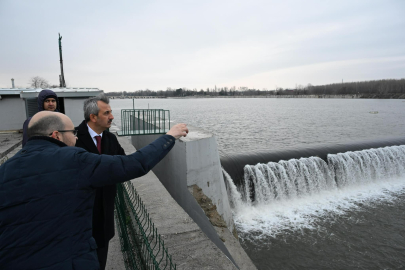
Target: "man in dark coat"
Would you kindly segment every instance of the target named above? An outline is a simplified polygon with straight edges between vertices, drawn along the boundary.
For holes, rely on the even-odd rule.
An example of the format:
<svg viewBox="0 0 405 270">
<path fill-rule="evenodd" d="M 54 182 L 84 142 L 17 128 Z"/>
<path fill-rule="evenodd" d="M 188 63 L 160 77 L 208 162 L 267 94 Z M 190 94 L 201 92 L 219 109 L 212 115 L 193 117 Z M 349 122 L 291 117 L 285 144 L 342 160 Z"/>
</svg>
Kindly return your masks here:
<svg viewBox="0 0 405 270">
<path fill-rule="evenodd" d="M 76 129 L 78 130 L 76 146 L 83 148 L 89 152 L 97 154 L 116 155 L 125 155 L 124 151 L 120 145 L 115 135 L 108 131 L 114 118 L 109 103 L 109 98 L 102 94 L 88 99 L 84 103 L 83 110 L 85 119 Z M 96 241 L 98 247 L 97 252 L 101 270 L 105 269 L 107 259 L 109 242 L 114 235 L 114 203 L 116 192 L 116 184 L 97 188 L 95 198 L 93 213 L 93 236 Z M 99 152 L 96 137 L 101 135 L 101 153 Z"/>
<path fill-rule="evenodd" d="M 96 188 L 126 181 L 144 175 L 158 163 L 173 147 L 176 139 L 186 135 L 188 130 L 185 124 L 174 125 L 167 134 L 162 136 L 149 145 L 128 156 L 120 156 L 98 155 L 90 153 L 81 148 L 74 147 L 76 140 L 74 126 L 71 120 L 65 114 L 43 111 L 33 116 L 28 127 L 29 140 L 24 148 L 0 167 L 0 269 L 5 270 L 39 269 L 48 270 L 72 269 L 89 270 L 100 269 L 96 253 L 96 244 L 92 234 L 92 215 L 95 192 Z"/>
<path fill-rule="evenodd" d="M 55 92 L 46 88 L 39 93 L 37 100 L 38 104 L 38 112 L 45 110 L 50 111 L 59 112 L 59 103 L 58 98 Z M 23 127 L 23 135 L 22 146 L 24 147 L 28 139 L 27 132 L 28 125 L 31 119 L 31 117 L 30 117 L 24 122 Z"/>
</svg>

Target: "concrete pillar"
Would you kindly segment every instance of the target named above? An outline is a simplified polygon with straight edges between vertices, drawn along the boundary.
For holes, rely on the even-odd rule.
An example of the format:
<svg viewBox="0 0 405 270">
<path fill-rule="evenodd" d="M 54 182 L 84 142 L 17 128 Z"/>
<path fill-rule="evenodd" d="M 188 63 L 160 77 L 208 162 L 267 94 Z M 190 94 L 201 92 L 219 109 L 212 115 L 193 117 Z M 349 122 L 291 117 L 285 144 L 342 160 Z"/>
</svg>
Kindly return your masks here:
<svg viewBox="0 0 405 270">
<path fill-rule="evenodd" d="M 195 185 L 199 186 L 203 190 L 204 194 L 210 198 L 216 206 L 218 212 L 223 218 L 231 232 L 234 230 L 234 223 L 222 172 L 217 144 L 215 137 L 210 133 L 202 129 L 188 125 L 190 131 L 188 136 L 177 141 L 175 146 L 164 160 L 156 166 L 153 170 L 160 180 L 170 192 L 177 193 L 177 190 Z M 132 144 L 138 149 L 149 144 L 162 135 L 144 135 L 140 136 L 132 136 Z"/>
<path fill-rule="evenodd" d="M 176 201 L 189 215 L 199 226 L 204 233 L 233 261 L 231 256 L 203 211 L 200 207 L 195 199 L 189 191 L 188 187 L 195 185 L 201 188 L 204 194 L 211 199 L 216 206 L 218 212 L 222 217 L 227 225 L 229 231 L 234 232 L 234 222 L 222 173 L 217 144 L 215 138 L 211 133 L 195 127 L 188 126 L 190 131 L 187 137 L 179 139 L 173 148 L 165 158 L 158 165 L 154 167 L 153 171 L 165 187 Z M 147 145 L 162 135 L 140 135 L 131 137 L 132 143 L 137 150 Z"/>
</svg>

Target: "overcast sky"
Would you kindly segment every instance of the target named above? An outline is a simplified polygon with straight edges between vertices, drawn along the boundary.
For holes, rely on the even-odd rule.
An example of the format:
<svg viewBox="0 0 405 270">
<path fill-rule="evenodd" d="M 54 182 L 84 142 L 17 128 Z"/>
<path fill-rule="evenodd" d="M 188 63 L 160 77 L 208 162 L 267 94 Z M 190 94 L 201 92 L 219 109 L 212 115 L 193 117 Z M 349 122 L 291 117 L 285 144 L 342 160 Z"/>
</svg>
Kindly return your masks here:
<svg viewBox="0 0 405 270">
<path fill-rule="evenodd" d="M 405 0 L 385 0 L 287 1 L 253 0 L 233 1 L 155 1 L 53 0 L 0 0 L 0 88 L 11 88 L 11 78 L 15 79 L 16 86 L 29 87 L 30 77 L 41 76 L 53 84 L 59 84 L 58 77 L 60 73 L 58 43 L 58 32 L 62 35 L 65 77 L 68 87 L 96 87 L 106 91 L 128 91 L 144 89 L 161 90 L 184 87 L 202 89 L 227 86 L 245 86 L 258 89 L 288 88 L 310 83 L 314 85 L 344 82 L 396 78 L 405 78 Z"/>
</svg>

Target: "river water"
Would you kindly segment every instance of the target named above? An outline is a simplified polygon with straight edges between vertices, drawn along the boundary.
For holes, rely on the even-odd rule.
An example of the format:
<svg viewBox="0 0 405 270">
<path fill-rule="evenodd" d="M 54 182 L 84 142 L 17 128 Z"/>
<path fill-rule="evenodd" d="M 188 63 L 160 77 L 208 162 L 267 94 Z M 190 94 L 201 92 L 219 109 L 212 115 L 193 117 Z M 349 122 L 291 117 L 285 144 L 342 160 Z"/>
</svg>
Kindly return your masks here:
<svg viewBox="0 0 405 270">
<path fill-rule="evenodd" d="M 314 158 L 292 160 L 266 164 L 249 164 L 245 169 L 245 178 L 254 179 L 259 197 L 253 202 L 249 201 L 242 187 L 234 187 L 232 195 L 234 217 L 242 245 L 258 269 L 404 269 L 405 263 L 405 149 L 395 146 L 377 150 L 369 150 L 328 156 L 328 164 Z M 135 109 L 167 109 L 171 111 L 171 119 L 176 122 L 183 122 L 209 130 L 216 135 L 220 151 L 226 153 L 237 153 L 297 147 L 314 144 L 331 144 L 405 135 L 405 100 L 276 99 L 149 99 L 135 101 Z M 132 109 L 132 100 L 111 100 L 118 126 L 120 118 L 119 109 Z"/>
</svg>

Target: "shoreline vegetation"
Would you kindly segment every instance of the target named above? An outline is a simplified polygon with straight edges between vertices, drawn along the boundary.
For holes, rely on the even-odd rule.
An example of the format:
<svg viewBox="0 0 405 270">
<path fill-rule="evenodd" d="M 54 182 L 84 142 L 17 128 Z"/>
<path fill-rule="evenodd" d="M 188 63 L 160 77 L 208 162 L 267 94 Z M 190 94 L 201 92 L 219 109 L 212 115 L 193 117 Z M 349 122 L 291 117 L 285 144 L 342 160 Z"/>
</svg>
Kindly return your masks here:
<svg viewBox="0 0 405 270">
<path fill-rule="evenodd" d="M 370 81 L 338 83 L 316 86 L 309 84 L 305 86 L 301 85 L 297 85 L 294 89 L 289 89 L 277 88 L 274 90 L 260 89 L 250 89 L 247 87 L 218 87 L 202 89 L 191 89 L 184 87 L 176 89 L 168 87 L 166 90 L 158 90 L 156 91 L 147 89 L 143 90 L 112 92 L 105 93 L 106 95 L 115 98 L 207 98 L 354 98 L 377 99 L 405 99 L 405 78 L 401 79 L 391 79 Z"/>
</svg>

